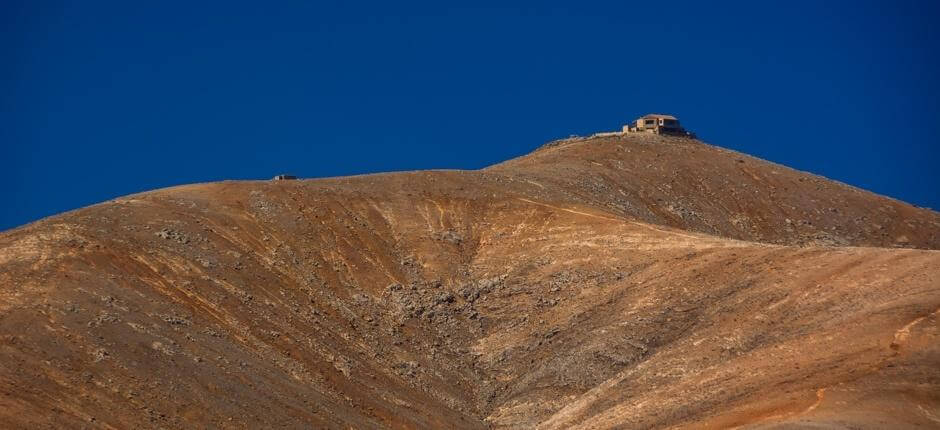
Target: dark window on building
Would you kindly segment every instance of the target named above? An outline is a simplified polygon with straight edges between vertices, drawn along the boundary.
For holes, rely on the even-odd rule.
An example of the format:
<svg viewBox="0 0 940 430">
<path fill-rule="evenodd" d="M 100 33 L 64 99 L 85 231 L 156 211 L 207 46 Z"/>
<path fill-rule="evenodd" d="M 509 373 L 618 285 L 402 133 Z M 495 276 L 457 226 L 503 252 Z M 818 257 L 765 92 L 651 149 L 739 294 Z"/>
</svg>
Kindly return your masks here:
<svg viewBox="0 0 940 430">
<path fill-rule="evenodd" d="M 648 119 L 644 121 L 645 125 L 653 125 L 655 124 L 655 120 L 651 119 Z"/>
</svg>

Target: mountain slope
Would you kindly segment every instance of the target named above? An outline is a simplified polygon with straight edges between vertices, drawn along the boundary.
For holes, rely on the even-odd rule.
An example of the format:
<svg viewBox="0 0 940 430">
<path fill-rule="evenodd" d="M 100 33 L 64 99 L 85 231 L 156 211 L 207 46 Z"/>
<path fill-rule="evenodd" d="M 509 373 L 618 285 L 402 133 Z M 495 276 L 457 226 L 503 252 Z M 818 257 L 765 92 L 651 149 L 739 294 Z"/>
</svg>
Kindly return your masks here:
<svg viewBox="0 0 940 430">
<path fill-rule="evenodd" d="M 535 183 L 553 191 L 552 200 L 564 198 L 649 222 L 739 239 L 784 244 L 813 244 L 940 249 L 940 217 L 938 213 L 756 158 L 689 139 L 640 134 L 614 137 L 557 141 L 531 154 L 485 169 L 491 172 L 505 172 L 515 179 Z"/>
<path fill-rule="evenodd" d="M 940 252 L 858 246 L 937 248 L 938 214 L 690 140 L 635 137 L 565 142 L 481 171 L 430 171 L 302 181 L 213 183 L 178 187 L 129 196 L 0 233 L 0 424 L 13 428 L 257 427 L 398 428 L 635 428 L 817 425 L 902 428 L 936 426 L 940 400 L 938 329 Z"/>
</svg>

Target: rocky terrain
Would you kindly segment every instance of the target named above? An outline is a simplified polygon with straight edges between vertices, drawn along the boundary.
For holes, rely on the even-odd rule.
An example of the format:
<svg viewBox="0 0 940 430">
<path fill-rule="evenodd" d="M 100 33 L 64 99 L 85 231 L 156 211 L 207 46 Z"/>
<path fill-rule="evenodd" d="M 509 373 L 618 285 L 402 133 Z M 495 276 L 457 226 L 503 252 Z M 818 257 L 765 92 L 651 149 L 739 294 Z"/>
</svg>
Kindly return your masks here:
<svg viewBox="0 0 940 430">
<path fill-rule="evenodd" d="M 426 171 L 298 181 L 232 181 L 182 186 L 123 197 L 0 233 L 0 428 L 499 428 L 940 428 L 940 241 L 940 214 L 826 179 L 685 138 L 629 135 L 553 142 L 528 155 L 478 171 Z"/>
</svg>

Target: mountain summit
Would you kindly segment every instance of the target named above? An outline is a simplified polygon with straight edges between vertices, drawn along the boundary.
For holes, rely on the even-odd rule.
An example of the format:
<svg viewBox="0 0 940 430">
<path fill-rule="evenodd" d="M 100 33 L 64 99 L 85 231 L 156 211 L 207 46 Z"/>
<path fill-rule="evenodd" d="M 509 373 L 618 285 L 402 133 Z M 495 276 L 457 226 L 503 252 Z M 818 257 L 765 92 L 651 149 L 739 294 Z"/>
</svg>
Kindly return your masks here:
<svg viewBox="0 0 940 430">
<path fill-rule="evenodd" d="M 0 233 L 0 428 L 40 428 L 692 428 L 926 428 L 940 424 L 940 252 L 940 214 L 830 180 L 680 136 L 624 133 L 551 142 L 531 154 L 477 171 L 421 171 L 311 180 L 233 181 L 183 186 L 130 195 Z"/>
</svg>

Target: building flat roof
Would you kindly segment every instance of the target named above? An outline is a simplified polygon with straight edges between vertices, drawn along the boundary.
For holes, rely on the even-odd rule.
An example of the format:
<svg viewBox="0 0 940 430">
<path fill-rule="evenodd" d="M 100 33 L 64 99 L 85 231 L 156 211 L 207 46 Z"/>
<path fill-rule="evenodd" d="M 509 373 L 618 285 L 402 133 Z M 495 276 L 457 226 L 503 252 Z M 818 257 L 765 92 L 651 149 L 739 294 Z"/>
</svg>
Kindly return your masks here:
<svg viewBox="0 0 940 430">
<path fill-rule="evenodd" d="M 649 114 L 642 116 L 641 119 L 651 118 L 654 119 L 665 119 L 676 120 L 678 119 L 674 116 L 665 114 Z"/>
</svg>

